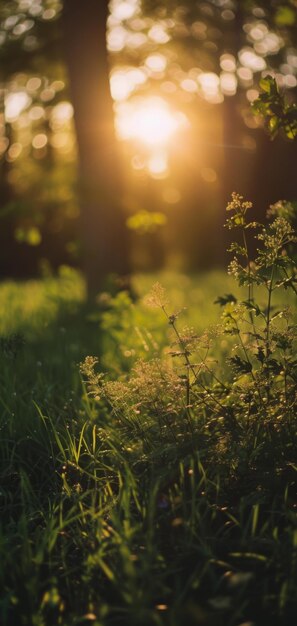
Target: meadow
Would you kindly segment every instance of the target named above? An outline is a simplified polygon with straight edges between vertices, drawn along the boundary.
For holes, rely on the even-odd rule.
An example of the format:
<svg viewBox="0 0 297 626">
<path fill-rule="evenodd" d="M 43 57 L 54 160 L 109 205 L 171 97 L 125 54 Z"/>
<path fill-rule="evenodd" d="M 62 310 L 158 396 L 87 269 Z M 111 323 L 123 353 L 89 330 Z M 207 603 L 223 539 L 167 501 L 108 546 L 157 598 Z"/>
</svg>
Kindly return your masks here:
<svg viewBox="0 0 297 626">
<path fill-rule="evenodd" d="M 220 271 L 191 276 L 167 272 L 156 275 L 135 275 L 132 280 L 133 297 L 126 292 L 101 294 L 93 306 L 86 306 L 83 276 L 68 267 L 61 268 L 59 276 L 20 283 L 10 281 L 0 284 L 1 523 L 0 530 L 0 621 L 3 626 L 145 625 L 192 626 L 294 625 L 297 607 L 296 444 L 296 360 L 294 356 L 294 323 L 289 315 L 295 300 L 294 283 L 288 262 L 285 266 L 286 278 L 281 282 L 283 248 L 292 242 L 282 222 L 281 243 L 271 263 L 278 267 L 276 297 L 272 306 L 271 282 L 265 278 L 271 246 L 266 245 L 266 256 L 255 280 L 255 294 L 244 295 L 251 287 L 251 275 L 244 274 L 244 266 L 232 269 L 242 286 L 234 286 L 234 277 Z M 270 236 L 280 236 L 280 224 L 265 234 Z M 233 217 L 246 215 L 239 202 Z"/>
</svg>

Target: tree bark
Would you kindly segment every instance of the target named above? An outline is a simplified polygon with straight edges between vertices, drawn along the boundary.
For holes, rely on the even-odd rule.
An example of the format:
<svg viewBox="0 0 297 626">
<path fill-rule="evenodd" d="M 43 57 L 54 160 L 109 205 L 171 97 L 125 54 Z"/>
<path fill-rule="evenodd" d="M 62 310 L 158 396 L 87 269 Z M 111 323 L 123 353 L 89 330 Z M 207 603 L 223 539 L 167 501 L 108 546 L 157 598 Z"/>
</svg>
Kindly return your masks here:
<svg viewBox="0 0 297 626">
<path fill-rule="evenodd" d="M 129 270 L 127 236 L 123 211 L 121 209 L 121 184 L 119 168 L 117 144 L 114 132 L 113 105 L 110 90 L 108 56 L 106 44 L 106 34 L 108 11 L 108 0 L 64 0 L 63 9 L 63 25 L 66 61 L 70 80 L 70 92 L 73 105 L 79 157 L 81 217 L 81 236 L 84 264 L 88 293 L 91 297 L 103 288 L 108 273 L 127 274 Z"/>
</svg>

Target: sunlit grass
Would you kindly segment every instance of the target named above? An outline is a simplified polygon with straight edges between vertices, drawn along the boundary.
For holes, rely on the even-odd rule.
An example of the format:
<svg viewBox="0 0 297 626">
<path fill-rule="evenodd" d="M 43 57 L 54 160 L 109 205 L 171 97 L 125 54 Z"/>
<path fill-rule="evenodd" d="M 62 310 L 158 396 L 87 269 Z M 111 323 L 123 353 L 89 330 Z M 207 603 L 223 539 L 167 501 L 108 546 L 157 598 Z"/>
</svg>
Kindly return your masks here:
<svg viewBox="0 0 297 626">
<path fill-rule="evenodd" d="M 177 444 L 152 438 L 145 423 L 132 437 L 128 425 L 124 428 L 113 410 L 87 394 L 80 375 L 79 364 L 87 355 L 93 354 L 107 373 L 120 382 L 139 356 L 150 358 L 162 353 L 169 341 L 170 329 L 162 314 L 145 306 L 142 299 L 157 279 L 165 286 L 173 310 L 182 310 L 178 323 L 195 326 L 199 333 L 219 319 L 220 312 L 214 302 L 218 295 L 233 292 L 233 282 L 220 271 L 189 277 L 168 272 L 133 276 L 133 287 L 138 296 L 133 302 L 125 293 L 113 298 L 105 293 L 91 310 L 84 305 L 84 280 L 75 272 L 64 269 L 59 277 L 23 283 L 8 282 L 0 285 L 1 360 L 0 381 L 1 472 L 0 583 L 1 587 L 0 618 L 2 626 L 52 626 L 57 623 L 66 626 L 93 623 L 102 626 L 116 624 L 194 626 L 236 626 L 245 622 L 264 623 L 268 614 L 270 624 L 287 626 L 294 615 L 296 542 L 292 518 L 294 467 L 286 461 L 261 473 L 252 469 L 246 474 L 245 449 L 229 450 L 223 436 L 219 448 L 212 448 L 214 423 L 208 431 L 201 421 L 195 452 L 178 415 L 183 439 Z M 261 448 L 264 440 L 256 433 L 257 445 Z M 284 450 L 290 437 L 284 432 Z M 8 339 L 17 342 L 9 351 Z M 281 453 L 271 448 L 273 459 Z M 13 338 L 20 332 L 22 341 Z"/>
</svg>

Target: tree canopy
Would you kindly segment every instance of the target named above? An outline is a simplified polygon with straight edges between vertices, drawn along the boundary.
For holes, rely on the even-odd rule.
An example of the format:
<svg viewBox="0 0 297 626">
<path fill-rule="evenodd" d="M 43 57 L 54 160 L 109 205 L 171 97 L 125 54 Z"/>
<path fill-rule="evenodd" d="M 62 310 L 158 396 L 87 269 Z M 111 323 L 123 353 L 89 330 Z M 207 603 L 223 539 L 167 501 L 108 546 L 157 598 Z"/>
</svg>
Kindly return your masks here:
<svg viewBox="0 0 297 626">
<path fill-rule="evenodd" d="M 79 29 L 73 40 L 63 31 L 62 3 L 55 0 L 14 0 L 1 2 L 0 11 L 0 41 L 2 124 L 1 128 L 2 214 L 6 227 L 2 263 L 4 272 L 35 272 L 47 258 L 54 267 L 62 262 L 79 263 L 82 248 L 76 170 L 77 149 L 86 172 L 95 167 L 110 190 L 119 189 L 115 223 L 125 219 L 132 230 L 143 234 L 141 246 L 135 236 L 131 258 L 139 259 L 147 245 L 148 255 L 140 264 L 149 261 L 152 232 L 166 222 L 162 244 L 170 255 L 173 247 L 191 263 L 198 264 L 205 258 L 204 235 L 210 223 L 214 226 L 222 221 L 222 207 L 234 187 L 243 190 L 253 176 L 256 202 L 261 199 L 261 179 L 271 177 L 271 200 L 286 188 L 290 198 L 294 192 L 293 167 L 294 147 L 276 147 L 288 161 L 282 177 L 276 177 L 274 148 L 256 129 L 263 124 L 262 116 L 254 114 L 251 104 L 259 94 L 259 82 L 268 75 L 274 78 L 289 107 L 294 103 L 297 83 L 296 1 L 280 2 L 213 0 L 197 2 L 171 0 L 166 3 L 144 0 L 112 0 L 110 4 L 92 1 L 80 5 L 81 25 L 98 25 L 75 47 Z M 108 128 L 99 149 L 83 148 L 86 125 L 82 120 L 90 115 L 106 121 Z M 103 174 L 109 149 L 113 143 L 112 117 L 118 140 L 117 149 L 122 166 L 122 182 L 113 184 L 119 174 Z M 16 245 L 27 246 L 24 266 L 18 270 L 12 253 Z M 73 59 L 70 85 L 65 59 Z M 77 91 L 74 97 L 75 64 L 77 68 Z M 85 60 L 79 75 L 79 57 Z M 271 115 L 270 130 L 278 117 Z M 285 124 L 276 129 L 286 135 Z M 110 244 L 116 257 L 116 240 Z M 111 271 L 119 265 L 110 263 Z M 211 255 L 216 256 L 217 244 Z"/>
</svg>

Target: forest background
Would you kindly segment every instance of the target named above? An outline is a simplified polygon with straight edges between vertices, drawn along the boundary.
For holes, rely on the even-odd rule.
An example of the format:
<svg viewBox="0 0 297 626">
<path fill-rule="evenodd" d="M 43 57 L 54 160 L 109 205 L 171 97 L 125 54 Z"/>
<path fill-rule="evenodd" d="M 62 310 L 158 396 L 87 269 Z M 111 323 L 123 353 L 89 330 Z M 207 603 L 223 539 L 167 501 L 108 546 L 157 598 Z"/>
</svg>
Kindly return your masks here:
<svg viewBox="0 0 297 626">
<path fill-rule="evenodd" d="M 222 229 L 225 207 L 233 190 L 251 198 L 261 220 L 268 205 L 280 199 L 294 200 L 296 193 L 296 144 L 278 135 L 272 143 L 269 133 L 259 132 L 264 120 L 253 113 L 251 104 L 259 95 L 259 80 L 269 74 L 273 76 L 289 102 L 294 102 L 297 81 L 296 2 L 262 2 L 225 0 L 194 2 L 88 1 L 83 12 L 79 0 L 65 0 L 64 5 L 56 0 L 2 0 L 0 9 L 1 115 L 1 217 L 0 276 L 28 277 L 56 271 L 62 264 L 85 268 L 90 289 L 98 289 L 103 275 L 110 271 L 146 270 L 168 266 L 174 269 L 200 270 L 225 265 L 227 237 Z"/>
</svg>

